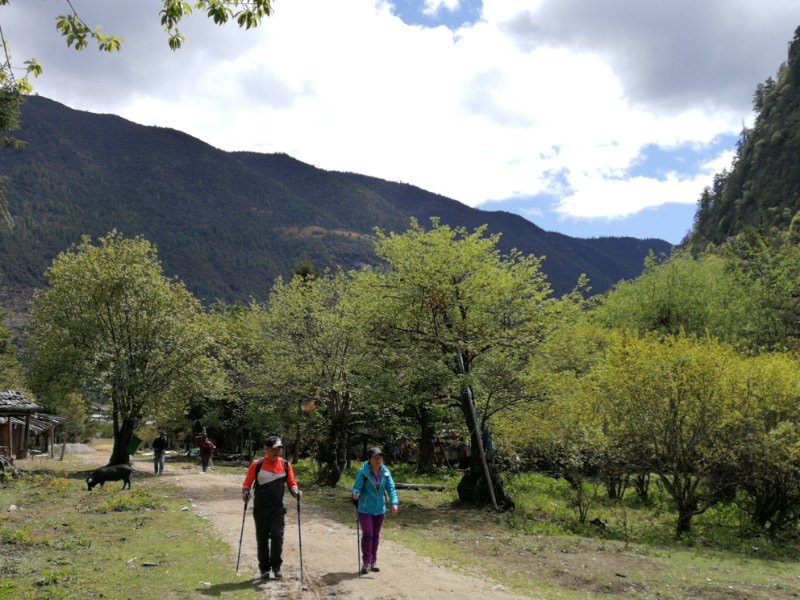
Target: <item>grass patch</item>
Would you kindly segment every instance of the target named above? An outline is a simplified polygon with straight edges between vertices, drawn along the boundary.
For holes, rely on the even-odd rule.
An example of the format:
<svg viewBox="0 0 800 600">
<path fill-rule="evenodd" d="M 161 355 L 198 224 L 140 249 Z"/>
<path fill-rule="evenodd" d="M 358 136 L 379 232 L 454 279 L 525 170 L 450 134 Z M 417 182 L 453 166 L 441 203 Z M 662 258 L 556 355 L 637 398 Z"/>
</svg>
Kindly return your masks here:
<svg viewBox="0 0 800 600">
<path fill-rule="evenodd" d="M 385 536 L 449 568 L 495 580 L 516 593 L 539 598 L 584 598 L 599 595 L 614 597 L 703 598 L 795 598 L 800 596 L 800 548 L 795 540 L 769 540 L 754 536 L 742 526 L 742 516 L 732 507 L 720 507 L 696 518 L 693 535 L 677 542 L 674 537 L 675 515 L 668 500 L 655 491 L 650 506 L 642 506 L 632 494 L 618 502 L 596 495 L 588 519 L 601 518 L 606 529 L 579 524 L 577 510 L 570 502 L 570 491 L 567 483 L 537 474 L 506 475 L 506 486 L 518 505 L 514 511 L 499 514 L 490 509 L 476 509 L 458 505 L 456 488 L 461 473 L 445 470 L 418 477 L 410 465 L 391 467 L 395 482 L 439 484 L 447 487 L 445 492 L 398 490 L 402 510 L 397 519 L 386 518 Z M 335 518 L 355 529 L 355 511 L 348 498 L 359 463 L 344 473 L 336 489 L 313 487 L 316 472 L 314 465 L 303 461 L 295 469 L 306 499 L 326 508 Z"/>
<path fill-rule="evenodd" d="M 176 599 L 209 597 L 262 598 L 252 582 L 235 577 L 230 566 L 230 548 L 215 536 L 208 522 L 180 509 L 186 504 L 180 488 L 153 477 L 137 477 L 134 490 L 122 490 L 114 484 L 88 492 L 84 482 L 86 466 L 50 461 L 41 472 L 31 473 L 0 488 L 0 598 L 26 599 L 87 598 L 155 598 Z"/>
</svg>

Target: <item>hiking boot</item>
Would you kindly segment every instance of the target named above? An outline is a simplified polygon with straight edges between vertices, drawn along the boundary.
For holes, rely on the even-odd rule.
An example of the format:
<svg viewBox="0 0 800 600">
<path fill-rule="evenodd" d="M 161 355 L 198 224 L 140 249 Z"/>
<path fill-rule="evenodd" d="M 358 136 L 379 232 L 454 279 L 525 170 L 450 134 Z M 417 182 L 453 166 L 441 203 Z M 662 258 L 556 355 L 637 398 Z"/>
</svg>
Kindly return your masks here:
<svg viewBox="0 0 800 600">
<path fill-rule="evenodd" d="M 283 577 L 281 570 L 280 569 L 278 570 L 274 570 L 273 572 L 273 576 L 275 580 L 281 580 Z"/>
<path fill-rule="evenodd" d="M 260 573 L 260 578 L 263 580 L 268 580 L 270 579 L 270 575 L 269 571 L 264 571 Z"/>
<path fill-rule="evenodd" d="M 369 565 L 365 563 L 364 563 L 361 569 L 360 573 L 363 575 L 367 574 L 369 571 Z"/>
<path fill-rule="evenodd" d="M 380 570 L 380 569 L 376 563 L 372 563 L 370 567 L 370 570 L 374 572 L 379 572 Z"/>
</svg>

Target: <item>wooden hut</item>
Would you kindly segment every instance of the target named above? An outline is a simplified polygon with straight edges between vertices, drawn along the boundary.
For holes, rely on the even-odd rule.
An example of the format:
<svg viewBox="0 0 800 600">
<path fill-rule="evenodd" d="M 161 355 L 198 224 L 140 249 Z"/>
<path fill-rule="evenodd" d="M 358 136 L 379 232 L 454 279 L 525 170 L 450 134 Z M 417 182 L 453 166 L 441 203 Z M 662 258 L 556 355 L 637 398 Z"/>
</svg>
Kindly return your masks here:
<svg viewBox="0 0 800 600">
<path fill-rule="evenodd" d="M 31 415 L 30 428 L 29 449 L 38 449 L 52 458 L 54 457 L 55 428 L 65 421 L 67 417 L 41 413 L 35 413 Z"/>
<path fill-rule="evenodd" d="M 27 458 L 28 448 L 28 440 L 31 429 L 31 416 L 42 408 L 31 401 L 18 391 L 12 390 L 0 390 L 0 455 L 10 458 L 22 459 Z"/>
</svg>

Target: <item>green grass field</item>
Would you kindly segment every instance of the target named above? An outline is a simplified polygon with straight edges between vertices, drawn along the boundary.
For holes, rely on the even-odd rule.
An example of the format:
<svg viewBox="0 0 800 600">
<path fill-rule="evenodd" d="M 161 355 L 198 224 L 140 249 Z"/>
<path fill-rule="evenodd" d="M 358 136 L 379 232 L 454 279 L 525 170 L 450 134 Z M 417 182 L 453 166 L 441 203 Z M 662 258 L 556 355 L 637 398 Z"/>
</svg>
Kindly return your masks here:
<svg viewBox="0 0 800 600">
<path fill-rule="evenodd" d="M 202 582 L 230 580 L 229 548 L 214 536 L 209 523 L 183 508 L 187 503 L 177 487 L 155 478 L 139 478 L 131 491 L 121 491 L 119 482 L 112 482 L 87 494 L 85 466 L 71 462 L 47 461 L 47 470 L 31 472 L 0 487 L 0 598 L 29 599 L 126 598 L 173 599 L 198 597 L 202 592 L 218 596 Z M 249 583 L 235 590 L 235 598 L 261 598 Z"/>
<path fill-rule="evenodd" d="M 392 468 L 394 481 L 445 484 L 446 492 L 398 491 L 402 509 L 398 520 L 388 521 L 387 536 L 422 554 L 462 572 L 487 575 L 517 593 L 538 598 L 637 597 L 677 598 L 800 598 L 800 547 L 797 536 L 773 540 L 752 535 L 741 521 L 741 515 L 730 509 L 712 510 L 696 519 L 693 535 L 680 541 L 674 540 L 674 513 L 657 487 L 650 507 L 642 507 L 630 493 L 621 503 L 595 497 L 588 519 L 599 518 L 607 524 L 604 530 L 578 523 L 578 511 L 572 507 L 570 490 L 566 482 L 535 474 L 506 476 L 507 487 L 518 505 L 512 513 L 498 514 L 489 509 L 477 510 L 458 506 L 456 487 L 461 473 L 443 470 L 439 475 L 418 477 L 407 464 Z M 342 522 L 354 524 L 352 507 L 346 499 L 357 468 L 352 467 L 335 490 L 315 489 L 310 499 L 323 505 Z M 314 479 L 310 464 L 297 469 L 301 482 Z"/>
</svg>

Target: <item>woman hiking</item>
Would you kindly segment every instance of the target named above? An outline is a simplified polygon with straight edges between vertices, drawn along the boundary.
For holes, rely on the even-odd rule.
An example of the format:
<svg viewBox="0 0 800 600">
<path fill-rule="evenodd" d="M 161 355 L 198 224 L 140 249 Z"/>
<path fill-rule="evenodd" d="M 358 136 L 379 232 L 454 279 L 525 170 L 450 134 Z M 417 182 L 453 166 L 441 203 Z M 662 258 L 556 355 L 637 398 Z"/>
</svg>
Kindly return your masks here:
<svg viewBox="0 0 800 600">
<path fill-rule="evenodd" d="M 363 563 L 361 574 L 380 571 L 377 562 L 377 554 L 380 538 L 380 531 L 385 517 L 386 509 L 384 493 L 388 492 L 393 516 L 397 514 L 399 503 L 394 483 L 390 471 L 383 463 L 383 455 L 380 448 L 375 447 L 368 450 L 368 459 L 357 473 L 352 491 L 352 498 L 358 502 L 357 516 L 362 533 L 361 544 Z"/>
</svg>

